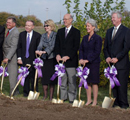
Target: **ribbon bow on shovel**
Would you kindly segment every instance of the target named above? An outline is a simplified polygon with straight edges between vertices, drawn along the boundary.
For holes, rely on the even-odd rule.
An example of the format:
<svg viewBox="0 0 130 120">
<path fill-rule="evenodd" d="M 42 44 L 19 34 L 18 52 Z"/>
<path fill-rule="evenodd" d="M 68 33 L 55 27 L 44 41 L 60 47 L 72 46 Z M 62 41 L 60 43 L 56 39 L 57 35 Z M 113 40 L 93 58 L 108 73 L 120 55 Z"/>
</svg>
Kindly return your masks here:
<svg viewBox="0 0 130 120">
<path fill-rule="evenodd" d="M 58 76 L 58 80 L 57 91 L 57 99 L 52 99 L 52 103 L 63 103 L 63 100 L 60 100 L 59 97 L 59 86 L 61 86 L 61 81 L 62 77 L 65 73 L 65 65 L 64 67 L 63 63 L 59 63 L 59 66 L 58 64 L 56 65 L 55 66 L 55 71 L 56 71 L 53 75 L 50 80 L 54 81 L 53 80 Z"/>
<path fill-rule="evenodd" d="M 112 67 L 108 67 L 104 69 L 104 73 L 105 77 L 109 79 L 110 80 L 110 84 L 112 89 L 115 87 L 115 83 L 117 86 L 120 86 L 120 84 L 117 78 L 116 79 L 117 71 L 117 70 L 113 64 Z"/>
<path fill-rule="evenodd" d="M 77 75 L 80 79 L 79 88 L 79 100 L 74 100 L 73 105 L 71 106 L 76 107 L 83 107 L 83 106 L 85 102 L 86 101 L 83 101 L 80 99 L 81 91 L 82 84 L 84 84 L 84 88 L 87 89 L 88 89 L 87 81 L 86 80 L 90 72 L 88 68 L 86 67 L 79 66 L 76 70 L 77 70 Z M 84 69 L 83 70 L 83 68 L 84 68 Z"/>
<path fill-rule="evenodd" d="M 20 82 L 21 82 L 21 85 L 24 86 L 25 78 L 28 76 L 29 72 L 30 71 L 28 71 L 31 66 L 30 64 L 26 64 L 27 67 L 23 67 L 19 68 L 18 72 L 19 74 L 17 80 L 18 78 L 18 81 L 11 94 L 11 99 L 15 99 L 13 97 L 13 95 L 16 89 Z"/>
<path fill-rule="evenodd" d="M 6 66 L 7 66 L 7 63 L 6 64 L 2 63 L 3 64 L 3 66 L 0 66 L 0 76 L 2 76 L 2 79 L 1 79 L 1 88 L 0 88 L 1 94 L 4 95 L 4 93 L 2 92 L 2 88 L 3 88 L 3 81 L 4 81 L 4 77 L 6 77 L 9 76 L 8 72 L 7 72 L 7 67 Z M 4 66 L 4 67 L 3 67 Z"/>
</svg>

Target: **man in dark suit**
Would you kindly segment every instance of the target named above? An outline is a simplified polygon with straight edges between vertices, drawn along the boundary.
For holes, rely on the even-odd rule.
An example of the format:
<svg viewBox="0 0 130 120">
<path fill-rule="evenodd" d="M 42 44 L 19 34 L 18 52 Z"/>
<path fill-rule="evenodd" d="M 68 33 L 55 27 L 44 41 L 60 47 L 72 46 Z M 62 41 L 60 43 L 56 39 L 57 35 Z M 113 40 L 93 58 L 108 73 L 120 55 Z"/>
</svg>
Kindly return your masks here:
<svg viewBox="0 0 130 120">
<path fill-rule="evenodd" d="M 69 87 L 68 94 L 68 95 L 70 103 L 72 103 L 76 97 L 77 92 L 76 85 L 76 68 L 78 65 L 78 57 L 77 52 L 79 48 L 80 42 L 80 31 L 73 27 L 72 24 L 73 19 L 72 15 L 68 14 L 66 14 L 63 19 L 65 27 L 58 30 L 56 38 L 55 47 L 56 59 L 58 63 L 61 59 L 64 63 L 66 68 L 66 72 L 64 76 L 62 78 L 62 83 L 60 88 L 61 92 L 61 98 L 62 100 L 66 100 L 67 98 L 67 78 L 68 80 Z"/>
<path fill-rule="evenodd" d="M 17 49 L 18 64 L 25 66 L 27 65 L 25 64 L 31 64 L 30 72 L 28 76 L 26 77 L 23 90 L 24 96 L 27 97 L 29 93 L 30 90 L 34 91 L 34 85 L 35 69 L 33 63 L 34 59 L 36 58 L 35 53 L 35 52 L 37 49 L 38 43 L 39 45 L 41 35 L 37 32 L 36 32 L 32 29 L 34 29 L 34 22 L 32 20 L 28 20 L 27 22 L 26 20 L 25 31 L 21 32 L 19 36 L 18 48 Z M 37 84 L 36 90 L 38 91 L 38 86 Z M 31 89 L 30 86 L 30 80 L 31 82 Z"/>
<path fill-rule="evenodd" d="M 107 64 L 108 63 L 114 64 L 116 68 L 118 73 L 116 77 L 117 77 L 120 83 L 120 86 L 115 86 L 112 91 L 113 91 L 114 98 L 116 98 L 115 102 L 114 103 L 114 107 L 128 108 L 129 106 L 127 98 L 127 85 L 129 73 L 129 56 L 128 56 L 130 41 L 130 30 L 126 27 L 121 24 L 121 22 L 122 16 L 120 12 L 113 12 L 112 15 L 112 22 L 114 26 L 114 27 L 111 28 L 107 30 L 104 46 L 104 53 Z"/>
<path fill-rule="evenodd" d="M 0 65 L 2 60 L 3 60 L 3 51 L 2 47 L 4 40 L 5 31 L 5 27 L 4 27 L 0 25 Z"/>
</svg>

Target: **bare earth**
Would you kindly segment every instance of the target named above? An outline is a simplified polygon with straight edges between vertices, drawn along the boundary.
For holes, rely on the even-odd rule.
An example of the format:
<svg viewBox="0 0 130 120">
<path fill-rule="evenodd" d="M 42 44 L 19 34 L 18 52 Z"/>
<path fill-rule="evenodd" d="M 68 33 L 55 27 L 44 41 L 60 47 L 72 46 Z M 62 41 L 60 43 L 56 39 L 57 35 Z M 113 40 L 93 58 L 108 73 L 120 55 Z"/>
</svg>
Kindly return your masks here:
<svg viewBox="0 0 130 120">
<path fill-rule="evenodd" d="M 29 101 L 24 98 L 18 98 L 14 100 L 12 100 L 3 96 L 0 95 L 0 120 L 130 120 L 130 109 L 124 110 L 126 109 L 113 109 L 115 108 L 105 109 L 101 108 L 101 106 L 91 107 L 93 106 L 85 106 L 82 108 L 74 108 L 73 109 L 72 104 L 67 103 L 59 104 L 52 104 L 50 101 L 34 100 Z"/>
</svg>

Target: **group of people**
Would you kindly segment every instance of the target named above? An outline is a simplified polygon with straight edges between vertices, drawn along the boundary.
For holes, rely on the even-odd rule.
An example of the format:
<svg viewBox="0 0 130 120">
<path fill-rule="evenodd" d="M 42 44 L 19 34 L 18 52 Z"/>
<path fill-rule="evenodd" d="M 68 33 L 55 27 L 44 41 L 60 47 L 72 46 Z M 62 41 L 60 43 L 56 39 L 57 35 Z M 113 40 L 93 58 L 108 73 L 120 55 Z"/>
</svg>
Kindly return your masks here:
<svg viewBox="0 0 130 120">
<path fill-rule="evenodd" d="M 73 103 L 73 102 L 77 97 L 76 73 L 76 69 L 78 66 L 78 64 L 86 66 L 90 69 L 90 73 L 88 76 L 87 81 L 88 85 L 88 89 L 86 89 L 87 96 L 87 100 L 86 105 L 92 104 L 92 106 L 96 106 L 97 104 L 98 90 L 99 78 L 100 58 L 100 54 L 102 46 L 102 38 L 95 33 L 98 31 L 97 25 L 95 20 L 91 19 L 87 20 L 86 25 L 86 29 L 88 34 L 84 36 L 82 41 L 80 45 L 80 31 L 72 25 L 73 20 L 73 16 L 70 14 L 65 14 L 63 19 L 64 27 L 55 32 L 55 23 L 50 19 L 44 22 L 45 33 L 41 35 L 37 32 L 33 30 L 34 28 L 34 22 L 31 20 L 27 20 L 25 26 L 25 30 L 19 34 L 18 30 L 16 27 L 16 19 L 12 16 L 7 18 L 6 27 L 7 25 L 8 32 L 4 39 L 4 33 L 5 29 L 0 26 L 0 48 L 3 44 L 3 53 L 4 57 L 3 59 L 3 63 L 8 63 L 8 67 L 10 87 L 10 94 L 17 82 L 17 74 L 18 64 L 22 66 L 26 66 L 26 64 L 31 64 L 30 72 L 25 81 L 23 89 L 23 94 L 25 97 L 28 96 L 30 90 L 34 90 L 34 81 L 35 69 L 33 63 L 34 59 L 36 58 L 36 54 L 40 56 L 43 60 L 44 64 L 42 68 L 42 77 L 41 79 L 44 93 L 43 100 L 46 100 L 48 96 L 48 86 L 50 93 L 49 99 L 52 100 L 54 92 L 55 85 L 57 82 L 57 78 L 53 81 L 50 80 L 55 71 L 55 65 L 62 60 L 65 66 L 66 71 L 62 79 L 60 90 L 60 98 L 64 101 L 69 100 L 69 103 Z M 130 39 L 129 34 L 130 36 L 130 30 L 126 27 L 121 24 L 122 16 L 120 12 L 113 12 L 111 18 L 114 27 L 107 30 L 104 46 L 104 49 L 103 49 L 106 61 L 109 64 L 114 64 L 118 72 L 117 77 L 120 83 L 120 86 L 115 86 L 113 89 L 113 94 L 116 99 L 114 103 L 114 107 L 128 108 L 129 106 L 127 96 L 127 85 L 129 73 L 129 57 L 128 55 L 130 43 L 129 44 Z M 19 92 L 18 88 L 15 92 L 16 96 Z M 35 89 L 38 91 L 38 81 Z M 91 94 L 93 90 L 93 99 L 92 101 Z M 79 58 L 78 55 L 78 49 L 79 51 Z"/>
</svg>

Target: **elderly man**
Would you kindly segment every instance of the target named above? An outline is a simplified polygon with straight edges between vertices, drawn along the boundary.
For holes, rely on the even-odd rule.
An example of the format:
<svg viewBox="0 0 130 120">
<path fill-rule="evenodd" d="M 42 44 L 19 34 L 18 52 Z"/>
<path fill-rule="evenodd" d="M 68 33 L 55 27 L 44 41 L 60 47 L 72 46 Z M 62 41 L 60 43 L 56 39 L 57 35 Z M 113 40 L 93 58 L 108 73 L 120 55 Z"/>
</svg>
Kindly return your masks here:
<svg viewBox="0 0 130 120">
<path fill-rule="evenodd" d="M 105 58 L 107 63 L 114 64 L 116 68 L 118 73 L 116 77 L 117 77 L 120 83 L 120 86 L 115 86 L 112 91 L 113 91 L 114 98 L 116 98 L 115 102 L 114 103 L 114 107 L 128 108 L 129 106 L 127 96 L 127 85 L 129 73 L 129 59 L 128 55 L 130 42 L 130 31 L 127 27 L 123 26 L 121 22 L 122 18 L 122 16 L 120 12 L 113 12 L 112 15 L 112 22 L 114 26 L 114 27 L 111 28 L 107 30 L 104 46 L 104 52 Z"/>
<path fill-rule="evenodd" d="M 17 28 L 16 27 L 16 18 L 12 16 L 11 16 L 7 18 L 6 26 L 7 26 L 8 31 L 5 38 L 3 45 L 3 50 L 4 58 L 3 62 L 8 64 L 7 68 L 8 67 L 9 76 L 10 88 L 10 95 L 15 86 L 17 82 L 17 72 L 18 68 L 17 61 L 17 57 L 16 53 L 18 41 L 19 36 L 19 32 Z M 14 94 L 14 95 L 17 94 L 18 94 L 18 90 L 16 90 Z"/>
<path fill-rule="evenodd" d="M 63 100 L 67 100 L 67 93 L 68 93 L 69 101 L 71 103 L 73 103 L 74 99 L 76 99 L 76 95 L 77 91 L 76 86 L 76 68 L 78 65 L 78 56 L 77 52 L 79 48 L 80 42 L 80 31 L 73 27 L 72 24 L 73 19 L 72 15 L 68 14 L 65 14 L 63 19 L 65 27 L 58 30 L 56 38 L 55 46 L 56 58 L 56 59 L 58 63 L 61 59 L 64 63 L 66 68 L 66 72 L 64 76 L 62 78 L 62 83 L 60 88 L 61 92 L 61 99 Z M 68 81 L 69 88 L 68 92 L 67 91 L 67 79 Z"/>
</svg>

